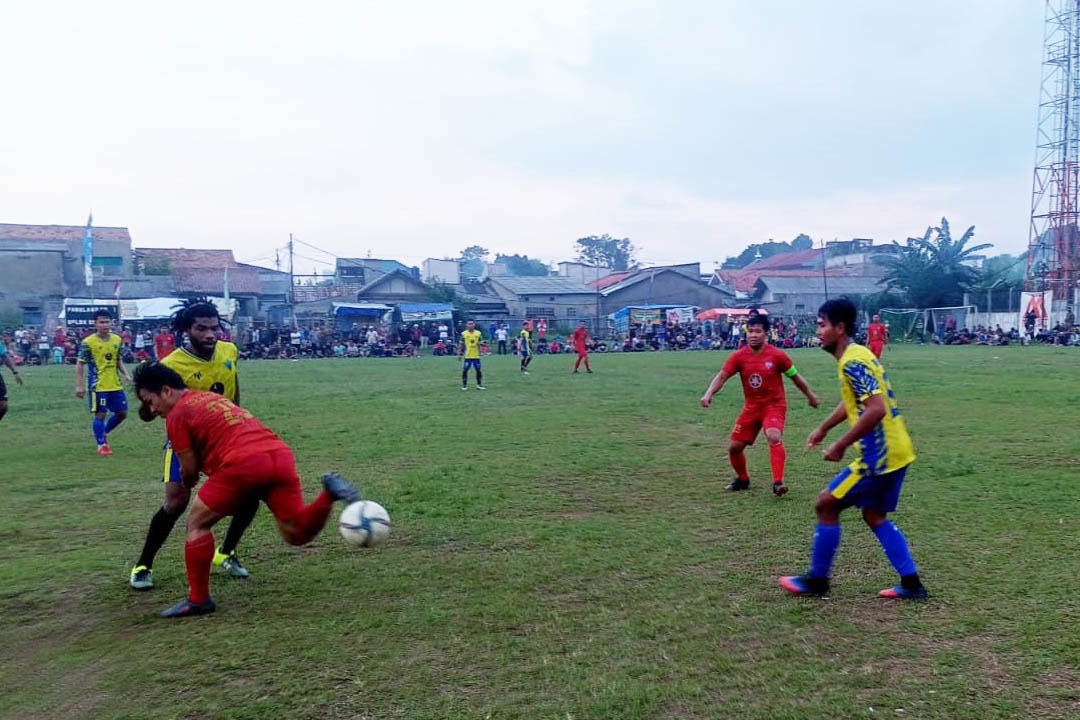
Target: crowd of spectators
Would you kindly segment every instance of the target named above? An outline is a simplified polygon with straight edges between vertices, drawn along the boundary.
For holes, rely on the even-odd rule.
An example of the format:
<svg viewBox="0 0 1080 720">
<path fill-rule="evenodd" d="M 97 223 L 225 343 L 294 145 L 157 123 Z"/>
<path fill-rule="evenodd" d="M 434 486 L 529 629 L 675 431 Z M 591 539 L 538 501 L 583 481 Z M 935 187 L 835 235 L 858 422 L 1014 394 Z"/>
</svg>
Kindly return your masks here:
<svg viewBox="0 0 1080 720">
<path fill-rule="evenodd" d="M 310 327 L 246 327 L 232 337 L 226 330 L 222 338 L 237 343 L 241 359 L 359 358 L 382 357 L 454 356 L 457 352 L 457 339 L 462 329 L 449 320 L 395 325 L 357 323 L 344 330 L 325 325 Z M 733 350 L 741 345 L 745 337 L 745 324 L 736 317 L 718 321 L 696 322 L 639 323 L 609 339 L 589 338 L 589 352 L 631 352 L 699 350 Z M 75 364 L 81 339 L 92 332 L 91 327 L 69 328 L 59 327 L 49 333 L 34 326 L 19 326 L 0 335 L 19 365 Z M 931 344 L 997 346 L 1034 343 L 1080 346 L 1080 326 L 1069 319 L 1049 329 L 986 327 L 947 329 L 939 335 L 928 335 Z M 126 364 L 155 359 L 179 343 L 168 326 L 145 323 L 122 326 L 118 332 L 122 340 L 122 358 Z M 786 349 L 817 346 L 812 319 L 776 319 L 770 331 L 770 343 Z M 482 355 L 517 353 L 518 332 L 506 323 L 491 322 L 483 331 Z M 532 335 L 533 351 L 538 354 L 571 353 L 575 351 L 556 327 L 549 337 L 545 325 Z"/>
</svg>

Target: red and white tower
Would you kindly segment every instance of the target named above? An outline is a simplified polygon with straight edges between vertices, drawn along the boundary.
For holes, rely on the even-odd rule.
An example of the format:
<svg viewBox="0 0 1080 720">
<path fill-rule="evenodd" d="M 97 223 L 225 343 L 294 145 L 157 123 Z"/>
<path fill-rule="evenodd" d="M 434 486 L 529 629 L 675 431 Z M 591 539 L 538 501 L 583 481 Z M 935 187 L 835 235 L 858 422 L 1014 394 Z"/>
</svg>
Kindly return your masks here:
<svg viewBox="0 0 1080 720">
<path fill-rule="evenodd" d="M 1028 291 L 1052 290 L 1055 304 L 1063 303 L 1074 312 L 1080 277 L 1080 241 L 1078 234 L 1078 192 L 1080 188 L 1080 0 L 1047 0 L 1043 67 L 1039 107 L 1036 162 L 1034 173 L 1026 283 Z"/>
</svg>

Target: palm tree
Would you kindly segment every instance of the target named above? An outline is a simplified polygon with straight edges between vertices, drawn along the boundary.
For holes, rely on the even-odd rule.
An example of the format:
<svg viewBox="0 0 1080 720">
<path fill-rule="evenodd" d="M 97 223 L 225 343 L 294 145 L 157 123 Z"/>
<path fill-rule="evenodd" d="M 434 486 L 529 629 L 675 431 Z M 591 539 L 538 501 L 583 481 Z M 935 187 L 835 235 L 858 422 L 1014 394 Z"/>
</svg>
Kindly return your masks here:
<svg viewBox="0 0 1080 720">
<path fill-rule="evenodd" d="M 965 247 L 974 235 L 974 226 L 970 227 L 959 239 L 953 239 L 947 219 L 943 217 L 940 227 L 928 227 L 922 238 L 908 238 L 906 246 L 895 242 L 896 254 L 878 259 L 887 270 L 883 280 L 888 290 L 900 290 L 905 293 L 909 306 L 923 308 L 961 305 L 963 301 L 963 295 L 980 276 L 977 270 L 966 263 L 977 253 L 993 246 L 989 244 Z"/>
</svg>

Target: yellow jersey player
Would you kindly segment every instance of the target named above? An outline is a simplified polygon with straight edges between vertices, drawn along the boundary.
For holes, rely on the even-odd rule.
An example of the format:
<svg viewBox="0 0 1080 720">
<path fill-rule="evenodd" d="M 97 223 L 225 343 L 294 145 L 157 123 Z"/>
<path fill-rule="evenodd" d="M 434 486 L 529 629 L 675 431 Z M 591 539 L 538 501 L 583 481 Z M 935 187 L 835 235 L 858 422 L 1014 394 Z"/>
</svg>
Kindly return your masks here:
<svg viewBox="0 0 1080 720">
<path fill-rule="evenodd" d="M 481 331 L 477 329 L 475 321 L 471 319 L 466 322 L 466 330 L 462 331 L 459 355 L 463 358 L 462 373 L 462 390 L 467 390 L 468 384 L 468 372 L 470 367 L 475 368 L 477 390 L 485 390 L 482 381 L 481 361 L 480 348 L 482 337 Z"/>
<path fill-rule="evenodd" d="M 860 507 L 863 519 L 880 542 L 886 556 L 900 577 L 900 584 L 881 590 L 879 597 L 895 599 L 924 600 L 927 596 L 905 537 L 887 516 L 897 508 L 900 491 L 908 468 L 915 461 L 915 453 L 894 393 L 879 359 L 868 349 L 854 342 L 857 312 L 856 306 L 844 297 L 825 302 L 819 309 L 817 335 L 823 349 L 837 358 L 842 401 L 827 419 L 808 436 L 808 448 L 821 444 L 829 430 L 847 420 L 851 428 L 823 451 L 825 461 L 840 462 L 848 447 L 857 444 L 861 452 L 859 457 L 842 470 L 818 496 L 816 504 L 817 524 L 812 545 L 810 568 L 807 575 L 780 577 L 780 586 L 795 595 L 822 595 L 828 592 L 831 567 L 841 539 L 840 513 L 849 507 Z"/>
<path fill-rule="evenodd" d="M 217 307 L 206 298 L 195 298 L 187 301 L 173 316 L 172 328 L 183 340 L 182 346 L 167 355 L 161 362 L 179 374 L 188 389 L 214 392 L 239 405 L 238 349 L 233 343 L 220 340 L 221 322 Z M 165 501 L 152 518 L 142 552 L 130 575 L 129 585 L 138 591 L 153 588 L 152 567 L 155 556 L 169 535 L 177 520 L 190 503 L 191 491 L 181 480 L 179 460 L 167 440 L 164 447 L 163 476 L 165 487 Z M 235 550 L 243 533 L 252 521 L 258 508 L 256 501 L 234 515 L 222 545 L 216 549 L 213 561 L 234 577 L 245 578 L 250 575 L 238 558 Z M 140 407 L 140 418 L 148 422 L 155 417 L 144 402 Z"/>
<path fill-rule="evenodd" d="M 126 419 L 128 407 L 120 377 L 131 380 L 121 358 L 121 336 L 111 332 L 112 316 L 107 310 L 98 310 L 94 318 L 95 332 L 83 339 L 80 345 L 76 367 L 75 394 L 79 399 L 89 395 L 89 407 L 93 415 L 92 427 L 98 454 L 104 456 L 113 454 L 107 442 L 107 435 Z M 106 414 L 113 413 L 106 422 Z"/>
<path fill-rule="evenodd" d="M 525 375 L 529 375 L 528 367 L 532 359 L 532 353 L 530 344 L 532 323 L 528 320 L 524 320 L 519 336 L 518 350 L 520 357 L 520 372 Z"/>
</svg>

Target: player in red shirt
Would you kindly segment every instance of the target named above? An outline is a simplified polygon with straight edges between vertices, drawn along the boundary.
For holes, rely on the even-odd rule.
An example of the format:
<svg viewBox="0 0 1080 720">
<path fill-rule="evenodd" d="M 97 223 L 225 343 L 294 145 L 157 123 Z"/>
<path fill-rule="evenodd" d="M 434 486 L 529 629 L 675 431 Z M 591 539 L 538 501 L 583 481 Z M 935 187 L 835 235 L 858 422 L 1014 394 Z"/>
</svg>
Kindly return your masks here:
<svg viewBox="0 0 1080 720">
<path fill-rule="evenodd" d="M 588 356 L 587 342 L 589 337 L 585 321 L 580 321 L 578 326 L 573 332 L 571 336 L 571 341 L 577 354 L 576 360 L 574 364 L 573 373 L 578 373 L 580 364 L 584 362 L 587 373 L 592 373 Z"/>
<path fill-rule="evenodd" d="M 785 494 L 787 489 L 783 482 L 786 454 L 782 439 L 787 407 L 783 376 L 787 375 L 807 398 L 811 407 L 817 408 L 821 401 L 798 373 L 787 354 L 765 342 L 770 328 L 768 316 L 751 313 L 747 322 L 746 335 L 747 345 L 731 354 L 700 400 L 702 407 L 708 408 L 713 397 L 733 375 L 740 374 L 744 393 L 744 405 L 730 436 L 729 459 L 737 477 L 724 488 L 730 492 L 749 489 L 749 480 L 744 449 L 755 441 L 763 428 L 769 445 L 773 484 L 773 493 L 778 496 Z"/>
<path fill-rule="evenodd" d="M 885 324 L 881 323 L 879 315 L 876 314 L 872 316 L 872 321 L 867 327 L 867 336 L 868 346 L 871 351 L 876 357 L 880 358 L 883 352 L 884 346 L 889 344 L 888 328 Z"/>
<path fill-rule="evenodd" d="M 166 326 L 162 326 L 154 337 L 154 343 L 156 356 L 156 360 L 162 360 L 174 350 L 176 346 L 176 338 L 171 329 Z"/>
<path fill-rule="evenodd" d="M 215 550 L 212 528 L 219 520 L 249 506 L 254 499 L 265 502 L 275 517 L 281 534 L 290 545 L 304 545 L 312 541 L 324 527 L 335 499 L 351 503 L 359 500 L 359 492 L 333 472 L 323 475 L 323 490 L 311 504 L 305 505 L 292 450 L 249 412 L 216 393 L 187 390 L 181 375 L 159 362 L 141 364 L 133 375 L 136 392 L 153 414 L 165 418 L 168 437 L 175 455 L 179 458 L 182 482 L 190 488 L 198 483 L 200 472 L 208 475 L 188 513 L 185 557 L 189 587 L 188 596 L 162 613 L 163 618 L 185 617 L 213 612 L 217 608 L 209 593 L 210 570 Z"/>
</svg>

